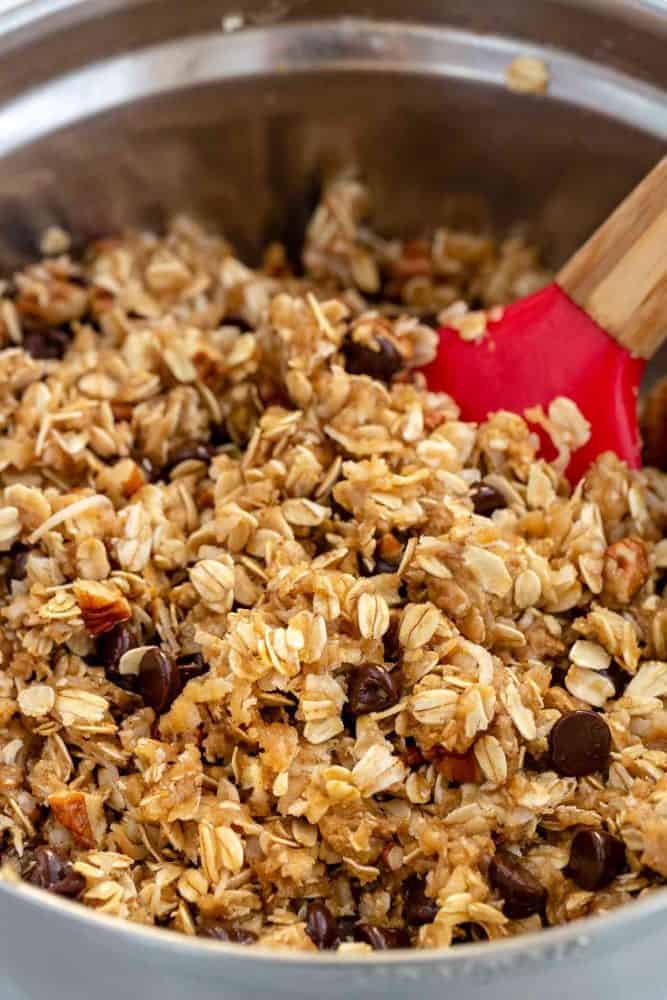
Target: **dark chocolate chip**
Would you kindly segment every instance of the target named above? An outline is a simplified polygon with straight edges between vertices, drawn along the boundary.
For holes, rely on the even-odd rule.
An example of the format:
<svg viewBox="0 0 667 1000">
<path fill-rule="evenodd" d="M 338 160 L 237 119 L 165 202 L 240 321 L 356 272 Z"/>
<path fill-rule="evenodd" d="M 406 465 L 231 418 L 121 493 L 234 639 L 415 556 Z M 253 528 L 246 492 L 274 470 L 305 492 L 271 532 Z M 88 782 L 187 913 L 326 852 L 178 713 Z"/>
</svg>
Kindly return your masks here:
<svg viewBox="0 0 667 1000">
<path fill-rule="evenodd" d="M 327 906 L 323 902 L 315 901 L 308 903 L 306 921 L 306 932 L 319 950 L 330 950 L 336 947 L 338 940 L 338 930 L 336 921 Z"/>
<path fill-rule="evenodd" d="M 416 876 L 411 876 L 404 885 L 404 910 L 406 922 L 411 926 L 420 926 L 432 923 L 438 912 L 438 906 L 435 900 L 426 896 L 424 880 Z"/>
<path fill-rule="evenodd" d="M 214 924 L 203 928 L 201 932 L 202 936 L 229 943 L 248 945 L 257 941 L 257 936 L 254 932 L 232 924 Z"/>
<path fill-rule="evenodd" d="M 27 563 L 31 548 L 21 543 L 15 543 L 9 551 L 9 580 L 23 581 L 27 574 Z"/>
<path fill-rule="evenodd" d="M 489 517 L 497 510 L 507 508 L 507 502 L 504 496 L 498 489 L 484 482 L 480 482 L 473 485 L 470 490 L 470 497 L 473 503 L 475 513 L 482 516 Z"/>
<path fill-rule="evenodd" d="M 23 349 L 35 359 L 42 360 L 61 360 L 70 344 L 71 337 L 61 329 L 40 329 L 24 331 L 23 342 Z"/>
<path fill-rule="evenodd" d="M 404 360 L 399 350 L 387 337 L 378 336 L 374 345 L 377 349 L 349 338 L 344 341 L 342 348 L 346 364 L 346 369 L 349 373 L 359 375 L 367 375 L 375 379 L 388 383 L 404 365 Z"/>
<path fill-rule="evenodd" d="M 97 642 L 97 650 L 98 658 L 107 672 L 116 673 L 120 659 L 125 653 L 139 645 L 136 632 L 130 624 L 124 622 L 119 624 L 100 636 Z"/>
<path fill-rule="evenodd" d="M 72 898 L 79 896 L 85 886 L 85 878 L 77 872 L 73 871 L 71 863 L 51 848 L 43 845 L 36 848 L 31 859 L 30 869 L 27 878 L 33 884 L 56 894 Z"/>
<path fill-rule="evenodd" d="M 225 422 L 221 420 L 221 422 L 210 425 L 210 440 L 211 444 L 217 447 L 223 446 L 232 442 L 232 440 Z"/>
<path fill-rule="evenodd" d="M 378 665 L 368 664 L 354 669 L 350 676 L 348 688 L 348 708 L 351 715 L 355 717 L 373 712 L 383 711 L 395 705 L 400 700 L 400 682 L 396 671 L 391 673 Z"/>
<path fill-rule="evenodd" d="M 562 776 L 580 777 L 603 770 L 608 766 L 611 747 L 611 736 L 609 728 L 602 716 L 590 710 L 578 710 L 563 715 L 552 728 L 549 738 L 551 759 L 554 769 Z"/>
<path fill-rule="evenodd" d="M 410 947 L 410 937 L 408 932 L 403 929 L 380 927 L 368 924 L 358 924 L 355 929 L 355 939 L 367 943 L 375 950 L 387 950 Z"/>
<path fill-rule="evenodd" d="M 504 913 L 511 919 L 523 919 L 537 913 L 543 912 L 547 898 L 546 890 L 527 867 L 513 855 L 508 852 L 498 852 L 492 860 L 489 869 L 489 877 L 491 884 L 499 893 L 504 901 Z"/>
<path fill-rule="evenodd" d="M 575 834 L 572 840 L 568 869 L 568 873 L 581 888 L 590 891 L 597 891 L 609 885 L 622 870 L 626 863 L 625 847 L 623 842 L 602 830 L 582 829 Z"/>
<path fill-rule="evenodd" d="M 159 715 L 167 709 L 178 693 L 179 689 L 179 674 L 177 665 L 170 657 L 157 647 L 151 647 L 144 654 L 140 662 L 138 680 L 138 689 L 145 703 L 152 708 Z"/>
</svg>

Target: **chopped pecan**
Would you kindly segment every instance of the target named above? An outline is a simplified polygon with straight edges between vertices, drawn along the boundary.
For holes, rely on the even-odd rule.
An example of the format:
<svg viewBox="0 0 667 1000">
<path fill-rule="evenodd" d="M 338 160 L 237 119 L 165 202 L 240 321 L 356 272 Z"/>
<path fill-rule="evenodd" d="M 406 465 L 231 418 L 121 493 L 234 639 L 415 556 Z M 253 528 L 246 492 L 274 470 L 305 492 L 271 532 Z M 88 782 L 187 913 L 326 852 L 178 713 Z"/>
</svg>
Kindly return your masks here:
<svg viewBox="0 0 667 1000">
<path fill-rule="evenodd" d="M 129 402 L 123 402 L 114 400 L 111 404 L 111 408 L 115 419 L 118 421 L 129 421 L 132 417 L 134 408 L 134 404 Z"/>
<path fill-rule="evenodd" d="M 88 292 L 75 283 L 52 278 L 42 282 L 36 287 L 32 284 L 24 284 L 20 289 L 16 301 L 16 307 L 24 323 L 28 324 L 49 324 L 57 326 L 80 318 L 86 310 L 88 299 Z"/>
<path fill-rule="evenodd" d="M 639 537 L 631 536 L 620 540 L 607 548 L 605 555 L 603 572 L 605 595 L 612 600 L 621 604 L 629 603 L 648 578 L 650 571 L 645 543 Z"/>
<path fill-rule="evenodd" d="M 424 751 L 424 758 L 432 759 L 439 773 L 450 782 L 462 784 L 467 783 L 478 783 L 480 779 L 480 772 L 472 749 L 464 754 L 445 752 L 438 747 L 430 751 Z"/>
<path fill-rule="evenodd" d="M 131 611 L 129 603 L 119 590 L 112 585 L 90 580 L 79 580 L 74 585 L 73 590 L 83 618 L 86 628 L 91 635 L 96 636 L 109 631 L 121 622 L 129 620 L 131 616 Z"/>
<path fill-rule="evenodd" d="M 122 479 L 121 486 L 123 494 L 126 498 L 129 498 L 146 484 L 146 478 L 142 470 L 134 460 L 127 459 L 118 464 L 122 466 Z"/>
<path fill-rule="evenodd" d="M 91 797 L 80 791 L 66 791 L 49 795 L 48 801 L 50 807 L 58 822 L 69 831 L 81 846 L 91 848 L 95 846 L 96 842 L 92 819 L 89 809 L 89 801 Z"/>
</svg>

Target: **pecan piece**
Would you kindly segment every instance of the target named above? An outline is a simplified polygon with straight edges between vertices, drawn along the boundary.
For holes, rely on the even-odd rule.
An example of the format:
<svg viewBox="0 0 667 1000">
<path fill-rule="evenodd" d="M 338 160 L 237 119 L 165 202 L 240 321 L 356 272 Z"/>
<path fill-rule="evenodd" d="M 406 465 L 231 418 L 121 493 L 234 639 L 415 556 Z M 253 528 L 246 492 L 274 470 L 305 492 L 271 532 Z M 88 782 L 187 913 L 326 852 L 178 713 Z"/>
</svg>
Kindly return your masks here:
<svg viewBox="0 0 667 1000">
<path fill-rule="evenodd" d="M 80 845 L 87 848 L 93 848 L 96 844 L 96 839 L 94 827 L 98 825 L 100 806 L 95 797 L 82 792 L 66 790 L 62 792 L 51 794 L 48 799 L 49 805 L 57 821 L 70 832 Z"/>
<path fill-rule="evenodd" d="M 480 772 L 472 749 L 464 754 L 460 754 L 443 751 L 440 747 L 436 747 L 431 750 L 424 752 L 424 757 L 428 760 L 433 760 L 437 769 L 449 782 L 457 784 L 476 783 L 480 782 Z"/>
<path fill-rule="evenodd" d="M 622 604 L 628 604 L 648 579 L 650 569 L 644 542 L 639 537 L 631 536 L 614 543 L 608 547 L 605 554 L 603 574 L 605 594 L 613 601 Z"/>
<path fill-rule="evenodd" d="M 110 630 L 120 623 L 129 620 L 131 616 L 131 611 L 129 603 L 119 590 L 111 585 L 90 580 L 79 580 L 74 585 L 73 590 L 83 618 L 84 623 L 89 633 L 94 636 L 100 635 Z"/>
</svg>

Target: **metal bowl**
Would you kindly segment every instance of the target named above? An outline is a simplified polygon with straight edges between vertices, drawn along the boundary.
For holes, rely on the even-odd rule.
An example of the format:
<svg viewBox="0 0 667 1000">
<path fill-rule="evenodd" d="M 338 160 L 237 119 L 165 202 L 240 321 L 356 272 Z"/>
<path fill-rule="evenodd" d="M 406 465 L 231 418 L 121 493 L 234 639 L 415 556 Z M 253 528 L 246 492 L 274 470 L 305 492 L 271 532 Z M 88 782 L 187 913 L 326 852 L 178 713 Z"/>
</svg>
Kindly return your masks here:
<svg viewBox="0 0 667 1000">
<path fill-rule="evenodd" d="M 444 191 L 478 192 L 490 198 L 499 222 L 527 217 L 550 247 L 554 265 L 565 258 L 656 160 L 667 146 L 667 7 L 662 0 L 346 0 L 32 0 L 0 16 L 0 270 L 5 271 L 36 255 L 38 234 L 50 223 L 64 225 L 81 242 L 126 224 L 159 226 L 174 211 L 186 210 L 216 223 L 251 257 L 268 238 L 281 237 L 296 246 L 323 174 L 358 164 L 371 183 L 379 225 L 389 232 L 417 232 L 439 213 Z M 381 953 L 359 959 L 267 953 L 128 925 L 25 886 L 0 885 L 0 960 L 4 972 L 2 996 L 10 1000 L 57 997 L 79 1000 L 156 995 L 162 1000 L 272 997 L 403 997 L 416 988 L 423 1000 L 455 994 L 458 1000 L 580 1000 L 593 996 L 657 1000 L 665 995 L 659 972 L 667 923 L 667 895 L 659 893 L 607 916 L 492 945 L 470 945 L 445 952 Z M 545 59 L 552 75 L 548 97 L 520 96 L 504 87 L 504 69 L 516 55 L 527 52 Z"/>
</svg>

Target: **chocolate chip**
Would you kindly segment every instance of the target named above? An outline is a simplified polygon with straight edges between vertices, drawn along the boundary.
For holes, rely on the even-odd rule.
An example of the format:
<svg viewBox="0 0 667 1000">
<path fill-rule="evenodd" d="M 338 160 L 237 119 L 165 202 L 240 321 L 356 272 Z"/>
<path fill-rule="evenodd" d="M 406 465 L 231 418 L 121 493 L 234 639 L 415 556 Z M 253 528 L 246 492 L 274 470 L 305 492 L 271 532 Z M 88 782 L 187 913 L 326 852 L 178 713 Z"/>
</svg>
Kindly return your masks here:
<svg viewBox="0 0 667 1000">
<path fill-rule="evenodd" d="M 24 332 L 23 341 L 23 349 L 35 359 L 44 360 L 61 360 L 70 344 L 71 337 L 62 330 L 56 329 L 50 330 L 30 330 Z"/>
<path fill-rule="evenodd" d="M 359 375 L 365 374 L 375 379 L 388 383 L 404 365 L 404 360 L 399 350 L 387 337 L 378 336 L 374 345 L 377 349 L 349 338 L 344 341 L 342 348 L 346 364 L 346 369 L 349 373 Z"/>
<path fill-rule="evenodd" d="M 438 912 L 437 902 L 425 895 L 425 881 L 417 876 L 413 876 L 406 881 L 404 888 L 404 910 L 406 922 L 412 926 L 420 926 L 432 923 Z"/>
<path fill-rule="evenodd" d="M 407 931 L 402 929 L 380 927 L 368 924 L 358 924 L 355 929 L 355 939 L 367 943 L 375 950 L 387 950 L 410 947 L 410 937 Z"/>
<path fill-rule="evenodd" d="M 189 442 L 176 449 L 171 453 L 167 462 L 162 470 L 162 475 L 167 475 L 172 472 L 175 467 L 183 462 L 195 460 L 208 463 L 213 455 L 214 450 L 211 445 L 206 444 L 199 442 Z"/>
<path fill-rule="evenodd" d="M 124 654 L 139 645 L 137 635 L 133 627 L 126 622 L 119 624 L 100 636 L 97 642 L 97 651 L 98 657 L 105 669 L 105 673 L 116 673 L 120 660 Z"/>
<path fill-rule="evenodd" d="M 23 581 L 27 574 L 27 563 L 31 548 L 21 543 L 15 543 L 9 551 L 9 580 Z"/>
<path fill-rule="evenodd" d="M 497 510 L 507 508 L 507 502 L 503 494 L 494 487 L 484 482 L 480 482 L 473 485 L 470 490 L 470 497 L 473 503 L 474 510 L 477 515 L 489 517 Z"/>
<path fill-rule="evenodd" d="M 562 715 L 550 732 L 549 743 L 552 765 L 561 776 L 581 777 L 603 770 L 608 766 L 611 747 L 611 734 L 606 722 L 601 715 L 589 710 L 578 710 Z"/>
<path fill-rule="evenodd" d="M 608 886 L 622 870 L 626 861 L 624 843 L 603 830 L 584 829 L 577 832 L 572 839 L 568 869 L 568 873 L 581 888 L 590 891 L 596 891 Z"/>
<path fill-rule="evenodd" d="M 400 683 L 396 672 L 390 673 L 380 666 L 368 664 L 357 668 L 351 673 L 348 688 L 348 709 L 352 716 L 356 717 L 373 712 L 382 711 L 395 705 L 400 700 Z"/>
<path fill-rule="evenodd" d="M 28 881 L 35 885 L 59 895 L 74 898 L 78 896 L 85 886 L 85 879 L 81 874 L 73 871 L 71 863 L 51 848 L 43 845 L 36 848 L 33 855 L 28 876 Z"/>
<path fill-rule="evenodd" d="M 504 913 L 511 919 L 522 919 L 543 911 L 546 904 L 547 896 L 546 890 L 527 867 L 509 852 L 498 852 L 492 860 L 489 869 L 489 877 L 491 884 L 499 893 L 504 901 Z"/>
<path fill-rule="evenodd" d="M 316 901 L 308 903 L 306 921 L 306 932 L 319 950 L 330 950 L 336 947 L 338 940 L 338 931 L 336 921 L 327 906 L 323 902 Z"/>
<path fill-rule="evenodd" d="M 152 647 L 144 653 L 139 665 L 138 689 L 145 703 L 152 708 L 158 715 L 167 709 L 178 693 L 179 685 L 179 675 L 178 668 L 174 661 L 158 647 Z"/>
<path fill-rule="evenodd" d="M 225 421 L 210 425 L 210 441 L 212 445 L 219 447 L 233 442 Z"/>
<path fill-rule="evenodd" d="M 210 925 L 202 929 L 201 936 L 214 939 L 223 942 L 248 945 L 257 941 L 257 936 L 254 932 L 232 924 L 217 924 Z"/>
</svg>

